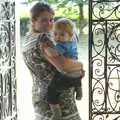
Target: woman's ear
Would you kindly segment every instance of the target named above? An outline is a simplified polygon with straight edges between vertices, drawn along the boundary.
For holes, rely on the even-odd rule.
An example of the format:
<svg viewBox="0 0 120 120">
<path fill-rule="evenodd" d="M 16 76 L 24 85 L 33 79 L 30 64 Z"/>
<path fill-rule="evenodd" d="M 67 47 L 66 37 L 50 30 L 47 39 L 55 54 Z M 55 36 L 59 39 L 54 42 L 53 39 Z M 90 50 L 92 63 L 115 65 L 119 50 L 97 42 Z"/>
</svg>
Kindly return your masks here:
<svg viewBox="0 0 120 120">
<path fill-rule="evenodd" d="M 35 21 L 35 19 L 31 19 L 31 22 L 34 23 Z"/>
</svg>

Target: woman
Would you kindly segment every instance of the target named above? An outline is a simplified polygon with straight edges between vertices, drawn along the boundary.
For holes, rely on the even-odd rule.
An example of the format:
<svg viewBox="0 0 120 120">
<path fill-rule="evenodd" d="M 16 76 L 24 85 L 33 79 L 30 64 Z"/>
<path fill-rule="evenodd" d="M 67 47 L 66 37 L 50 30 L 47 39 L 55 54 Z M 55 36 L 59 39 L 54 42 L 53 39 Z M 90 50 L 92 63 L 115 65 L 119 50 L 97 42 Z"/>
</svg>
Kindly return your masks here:
<svg viewBox="0 0 120 120">
<path fill-rule="evenodd" d="M 48 86 L 53 78 L 54 75 L 56 74 L 57 70 L 60 71 L 63 69 L 61 65 L 59 64 L 61 66 L 57 66 L 53 67 L 55 62 L 59 62 L 59 59 L 59 57 L 55 59 L 51 62 L 52 59 L 48 60 L 47 61 L 47 56 L 48 54 L 45 55 L 43 49 L 42 51 L 42 47 L 40 47 L 38 43 L 38 39 L 43 32 L 51 33 L 50 32 L 52 28 L 54 12 L 50 7 L 50 6 L 44 3 L 36 3 L 31 10 L 31 14 L 32 28 L 31 30 L 26 37 L 26 39 L 23 48 L 24 61 L 25 60 L 27 66 L 31 72 L 33 78 L 33 82 L 32 97 L 34 109 L 36 117 L 36 120 L 55 120 L 57 119 L 52 119 L 52 115 L 53 116 L 49 106 L 47 102 L 47 90 Z M 62 112 L 62 119 L 65 120 L 80 120 L 80 118 L 77 109 L 74 97 L 74 88 L 68 88 L 70 89 L 60 91 L 60 100 Z M 55 56 L 56 53 L 53 52 Z"/>
</svg>

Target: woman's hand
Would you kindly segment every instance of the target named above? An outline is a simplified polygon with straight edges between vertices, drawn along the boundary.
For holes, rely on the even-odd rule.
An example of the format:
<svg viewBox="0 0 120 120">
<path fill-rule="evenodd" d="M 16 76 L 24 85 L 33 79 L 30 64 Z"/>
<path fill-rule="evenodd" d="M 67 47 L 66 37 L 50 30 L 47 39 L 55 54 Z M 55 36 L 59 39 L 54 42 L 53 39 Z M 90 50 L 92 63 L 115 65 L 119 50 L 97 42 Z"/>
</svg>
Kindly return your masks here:
<svg viewBox="0 0 120 120">
<path fill-rule="evenodd" d="M 40 45 L 40 48 L 42 52 L 43 50 L 43 54 L 46 59 L 47 60 L 60 72 L 64 72 L 63 67 L 63 57 L 61 56 L 60 55 L 54 48 L 48 46 L 44 43 Z"/>
<path fill-rule="evenodd" d="M 78 77 L 83 78 L 85 75 L 85 71 L 82 69 L 78 69 L 80 70 L 73 71 L 69 71 L 67 72 L 68 76 L 74 77 Z"/>
<path fill-rule="evenodd" d="M 76 77 L 84 77 L 85 73 L 85 71 L 83 69 L 83 64 L 77 61 L 78 60 L 69 59 L 65 58 L 67 59 L 64 59 L 64 69 L 69 76 Z"/>
</svg>

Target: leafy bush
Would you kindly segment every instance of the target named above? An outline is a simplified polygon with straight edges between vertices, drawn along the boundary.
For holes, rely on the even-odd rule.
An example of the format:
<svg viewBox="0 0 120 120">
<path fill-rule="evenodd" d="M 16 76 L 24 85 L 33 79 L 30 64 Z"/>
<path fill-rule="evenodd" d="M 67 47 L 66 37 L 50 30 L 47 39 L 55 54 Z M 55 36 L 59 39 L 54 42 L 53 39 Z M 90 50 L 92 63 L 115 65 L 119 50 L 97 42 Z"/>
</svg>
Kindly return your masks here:
<svg viewBox="0 0 120 120">
<path fill-rule="evenodd" d="M 21 36 L 25 36 L 26 35 L 26 31 L 27 33 L 29 29 L 28 27 L 29 23 L 29 18 L 21 18 L 20 21 L 20 34 Z"/>
</svg>

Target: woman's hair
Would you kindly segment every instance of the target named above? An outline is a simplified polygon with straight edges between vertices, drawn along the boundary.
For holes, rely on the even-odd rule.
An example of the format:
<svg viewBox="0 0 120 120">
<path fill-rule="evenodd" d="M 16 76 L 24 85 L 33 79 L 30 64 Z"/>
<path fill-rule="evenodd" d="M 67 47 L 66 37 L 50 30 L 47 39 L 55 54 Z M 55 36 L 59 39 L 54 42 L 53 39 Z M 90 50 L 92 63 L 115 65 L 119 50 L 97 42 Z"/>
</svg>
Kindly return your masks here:
<svg viewBox="0 0 120 120">
<path fill-rule="evenodd" d="M 46 12 L 46 11 L 54 15 L 54 11 L 47 3 L 41 2 L 39 2 L 35 4 L 30 11 L 31 15 L 31 17 L 34 21 L 35 20 L 39 17 L 42 12 Z"/>
<path fill-rule="evenodd" d="M 61 18 L 59 19 L 55 22 L 54 27 L 56 29 L 64 30 L 69 33 L 70 37 L 74 36 L 73 35 L 75 26 L 71 20 L 66 18 Z"/>
</svg>

